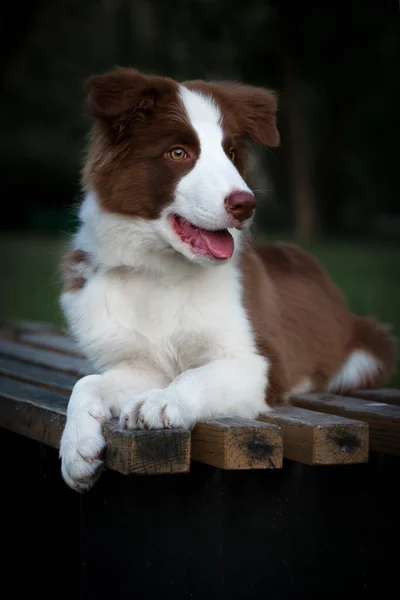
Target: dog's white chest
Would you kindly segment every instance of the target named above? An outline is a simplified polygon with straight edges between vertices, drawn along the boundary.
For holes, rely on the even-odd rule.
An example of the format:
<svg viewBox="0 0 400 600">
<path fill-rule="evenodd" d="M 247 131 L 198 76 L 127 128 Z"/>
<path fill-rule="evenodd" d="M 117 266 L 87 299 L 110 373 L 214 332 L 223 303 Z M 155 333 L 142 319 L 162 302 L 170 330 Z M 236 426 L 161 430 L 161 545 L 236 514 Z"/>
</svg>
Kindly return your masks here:
<svg viewBox="0 0 400 600">
<path fill-rule="evenodd" d="M 200 271 L 197 277 L 178 278 L 161 281 L 153 275 L 112 272 L 95 276 L 80 293 L 78 309 L 76 296 L 68 307 L 68 299 L 64 299 L 64 308 L 68 313 L 72 328 L 81 345 L 98 368 L 104 369 L 123 362 L 149 362 L 172 379 L 185 370 L 199 366 L 211 360 L 224 357 L 237 349 L 250 349 L 254 345 L 252 332 L 242 305 L 240 285 L 231 267 Z"/>
</svg>

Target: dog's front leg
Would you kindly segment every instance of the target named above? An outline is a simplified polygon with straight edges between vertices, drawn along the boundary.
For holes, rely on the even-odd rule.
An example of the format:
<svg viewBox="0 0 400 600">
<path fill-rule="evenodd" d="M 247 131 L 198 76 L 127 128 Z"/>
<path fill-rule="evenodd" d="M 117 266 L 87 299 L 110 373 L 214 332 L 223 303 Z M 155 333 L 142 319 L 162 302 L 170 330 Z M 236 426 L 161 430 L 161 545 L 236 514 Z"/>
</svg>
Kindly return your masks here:
<svg viewBox="0 0 400 600">
<path fill-rule="evenodd" d="M 75 385 L 69 401 L 67 412 L 67 421 L 62 436 L 60 445 L 61 469 L 64 480 L 71 488 L 77 491 L 84 491 L 90 488 L 97 479 L 102 463 L 101 455 L 105 447 L 105 440 L 102 434 L 102 425 L 113 417 L 119 417 L 121 408 L 132 394 L 136 394 L 153 387 L 167 385 L 167 382 L 161 374 L 148 368 L 140 368 L 136 366 L 112 369 L 100 375 L 90 375 L 82 378 Z"/>
<path fill-rule="evenodd" d="M 133 428 L 152 428 L 179 427 L 192 428 L 197 421 L 226 416 L 238 416 L 252 418 L 269 407 L 265 404 L 269 368 L 268 361 L 263 357 L 253 354 L 234 359 L 222 359 L 211 362 L 201 367 L 189 370 L 181 374 L 166 389 L 154 389 L 137 395 L 122 408 L 120 420 L 122 427 Z"/>
</svg>

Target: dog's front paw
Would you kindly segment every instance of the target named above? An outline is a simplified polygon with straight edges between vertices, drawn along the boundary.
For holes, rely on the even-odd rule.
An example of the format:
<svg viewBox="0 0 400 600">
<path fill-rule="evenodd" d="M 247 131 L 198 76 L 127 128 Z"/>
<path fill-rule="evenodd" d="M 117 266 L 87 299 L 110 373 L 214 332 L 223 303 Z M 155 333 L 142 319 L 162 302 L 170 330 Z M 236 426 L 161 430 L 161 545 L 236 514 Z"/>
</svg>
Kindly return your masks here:
<svg viewBox="0 0 400 600">
<path fill-rule="evenodd" d="M 120 418 L 120 424 L 121 428 L 132 429 L 151 429 L 174 428 L 190 428 L 192 421 L 188 407 L 184 406 L 171 398 L 165 389 L 155 389 L 137 395 L 123 407 Z"/>
<path fill-rule="evenodd" d="M 64 481 L 74 490 L 80 492 L 86 491 L 91 488 L 100 475 L 101 468 L 103 464 L 101 457 L 103 453 L 106 443 L 101 431 L 101 423 L 105 421 L 108 415 L 103 414 L 102 408 L 97 411 L 81 411 L 75 415 L 68 419 L 61 440 L 60 446 L 61 470 Z"/>
</svg>

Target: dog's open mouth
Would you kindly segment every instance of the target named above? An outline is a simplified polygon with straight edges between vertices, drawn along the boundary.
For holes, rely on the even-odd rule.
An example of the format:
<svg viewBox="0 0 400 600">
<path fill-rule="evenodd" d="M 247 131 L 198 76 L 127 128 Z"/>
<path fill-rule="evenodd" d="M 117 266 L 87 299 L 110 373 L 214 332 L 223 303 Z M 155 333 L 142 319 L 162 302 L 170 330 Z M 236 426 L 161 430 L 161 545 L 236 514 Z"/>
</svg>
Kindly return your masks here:
<svg viewBox="0 0 400 600">
<path fill-rule="evenodd" d="M 194 254 L 200 255 L 220 260 L 228 259 L 232 257 L 234 249 L 234 239 L 227 229 L 219 230 L 208 230 L 196 227 L 184 218 L 177 215 L 169 215 L 169 220 L 174 231 L 184 243 L 188 244 Z"/>
</svg>

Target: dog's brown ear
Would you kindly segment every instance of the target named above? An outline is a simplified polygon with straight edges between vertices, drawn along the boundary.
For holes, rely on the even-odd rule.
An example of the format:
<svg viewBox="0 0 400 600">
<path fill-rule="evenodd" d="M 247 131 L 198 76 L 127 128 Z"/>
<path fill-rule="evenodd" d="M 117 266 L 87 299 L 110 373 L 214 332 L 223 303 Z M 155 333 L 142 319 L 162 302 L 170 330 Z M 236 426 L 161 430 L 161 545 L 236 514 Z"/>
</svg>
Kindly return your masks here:
<svg viewBox="0 0 400 600">
<path fill-rule="evenodd" d="M 132 68 L 119 68 L 108 73 L 89 77 L 85 85 L 88 96 L 88 104 L 90 116 L 99 119 L 113 119 L 127 113 L 132 114 L 138 110 L 151 111 L 154 107 L 157 97 L 171 90 L 171 80 L 160 77 L 148 77 Z"/>
<path fill-rule="evenodd" d="M 122 68 L 100 75 L 94 75 L 88 78 L 85 84 L 85 88 L 88 95 L 88 106 L 90 116 L 101 119 L 104 118 L 112 118 L 120 115 L 125 112 L 132 111 L 140 102 L 143 97 L 148 86 L 148 82 L 146 78 L 137 71 L 133 69 L 122 69 Z"/>
<path fill-rule="evenodd" d="M 266 89 L 233 82 L 206 82 L 198 80 L 185 82 L 184 85 L 190 89 L 213 95 L 224 113 L 229 112 L 234 118 L 236 133 L 245 135 L 258 144 L 264 146 L 279 146 L 280 138 L 276 122 L 276 116 L 278 103 L 276 93 Z"/>
<path fill-rule="evenodd" d="M 277 128 L 276 117 L 278 104 L 276 94 L 263 88 L 244 85 L 225 84 L 226 93 L 233 103 L 232 107 L 237 116 L 237 120 L 244 134 L 248 136 L 251 140 L 260 145 L 273 147 L 280 145 L 280 136 Z"/>
</svg>

